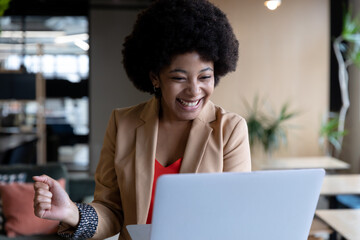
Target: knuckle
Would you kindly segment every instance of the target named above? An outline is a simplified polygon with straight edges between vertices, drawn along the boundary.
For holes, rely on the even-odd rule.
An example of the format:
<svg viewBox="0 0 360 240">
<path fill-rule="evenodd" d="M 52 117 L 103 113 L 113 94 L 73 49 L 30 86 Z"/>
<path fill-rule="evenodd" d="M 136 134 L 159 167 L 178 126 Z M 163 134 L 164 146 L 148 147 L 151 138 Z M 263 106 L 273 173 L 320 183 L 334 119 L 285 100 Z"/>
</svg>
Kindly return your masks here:
<svg viewBox="0 0 360 240">
<path fill-rule="evenodd" d="M 52 197 L 52 193 L 46 189 L 40 188 L 36 191 L 38 195 L 49 196 L 47 197 Z"/>
<path fill-rule="evenodd" d="M 42 211 L 50 209 L 50 204 L 49 203 L 41 202 L 43 203 L 39 203 L 39 207 Z"/>
</svg>

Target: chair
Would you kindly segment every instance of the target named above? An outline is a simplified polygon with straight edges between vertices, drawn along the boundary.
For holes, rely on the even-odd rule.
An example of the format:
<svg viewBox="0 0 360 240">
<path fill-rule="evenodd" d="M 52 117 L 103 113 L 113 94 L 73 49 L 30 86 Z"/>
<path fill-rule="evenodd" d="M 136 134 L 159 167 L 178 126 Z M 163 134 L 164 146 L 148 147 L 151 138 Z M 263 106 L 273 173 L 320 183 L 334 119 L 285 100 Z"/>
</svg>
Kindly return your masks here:
<svg viewBox="0 0 360 240">
<path fill-rule="evenodd" d="M 336 199 L 343 207 L 355 209 L 359 209 L 360 207 L 360 196 L 354 195 L 339 195 L 335 197 L 337 198 Z"/>
</svg>

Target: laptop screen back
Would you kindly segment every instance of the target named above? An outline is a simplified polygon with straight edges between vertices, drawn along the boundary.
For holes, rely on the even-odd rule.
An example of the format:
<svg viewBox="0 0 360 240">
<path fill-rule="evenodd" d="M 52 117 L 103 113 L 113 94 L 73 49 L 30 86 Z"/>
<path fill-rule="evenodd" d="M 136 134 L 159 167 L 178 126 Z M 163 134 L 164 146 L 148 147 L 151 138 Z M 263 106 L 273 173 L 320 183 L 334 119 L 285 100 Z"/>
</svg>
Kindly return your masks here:
<svg viewBox="0 0 360 240">
<path fill-rule="evenodd" d="M 164 175 L 158 179 L 154 205 L 153 218 L 151 229 L 151 240 L 221 240 L 248 239 L 255 240 L 259 239 L 296 240 L 302 240 L 307 239 L 318 200 L 324 174 L 324 169 L 308 169 L 302 170 L 264 171 L 245 173 L 212 173 L 190 174 Z"/>
</svg>

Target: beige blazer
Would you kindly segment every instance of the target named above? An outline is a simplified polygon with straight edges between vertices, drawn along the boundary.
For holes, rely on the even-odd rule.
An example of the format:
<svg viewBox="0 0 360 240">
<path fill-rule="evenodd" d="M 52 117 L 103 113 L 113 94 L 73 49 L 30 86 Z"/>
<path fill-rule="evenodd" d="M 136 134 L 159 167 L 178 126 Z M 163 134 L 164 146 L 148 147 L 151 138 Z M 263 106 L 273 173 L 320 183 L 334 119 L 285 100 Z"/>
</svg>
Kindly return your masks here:
<svg viewBox="0 0 360 240">
<path fill-rule="evenodd" d="M 97 229 L 93 239 L 102 239 L 120 232 L 119 240 L 131 240 L 126 229 L 126 225 L 133 224 L 146 224 L 151 195 L 154 174 L 155 156 L 158 132 L 158 124 L 159 102 L 155 97 L 147 102 L 128 108 L 114 110 L 109 121 L 99 162 L 95 176 L 96 186 L 94 200 L 91 204 L 95 209 L 98 215 L 99 221 Z M 228 171 L 251 171 L 250 153 L 246 121 L 237 114 L 230 113 L 208 101 L 197 118 L 193 122 L 180 169 L 181 173 L 217 172 Z"/>
</svg>

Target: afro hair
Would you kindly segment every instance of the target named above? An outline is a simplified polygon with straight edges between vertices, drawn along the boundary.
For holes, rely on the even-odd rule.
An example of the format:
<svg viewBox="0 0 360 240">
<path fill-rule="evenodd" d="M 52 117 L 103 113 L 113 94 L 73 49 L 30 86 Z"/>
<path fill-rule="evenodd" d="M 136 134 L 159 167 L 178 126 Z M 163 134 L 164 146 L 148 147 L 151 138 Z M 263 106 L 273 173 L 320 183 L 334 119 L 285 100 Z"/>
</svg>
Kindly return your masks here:
<svg viewBox="0 0 360 240">
<path fill-rule="evenodd" d="M 123 63 L 128 76 L 138 90 L 154 94 L 154 89 L 149 76 L 150 72 L 158 74 L 162 68 L 169 65 L 173 56 L 194 51 L 198 53 L 203 60 L 214 62 L 214 67 L 215 85 L 219 83 L 219 78 L 231 71 L 235 71 L 238 58 L 238 47 L 239 45 L 232 28 L 225 14 L 218 8 L 206 0 L 158 0 L 145 10 L 139 14 L 132 33 L 126 37 L 123 47 Z"/>
</svg>

